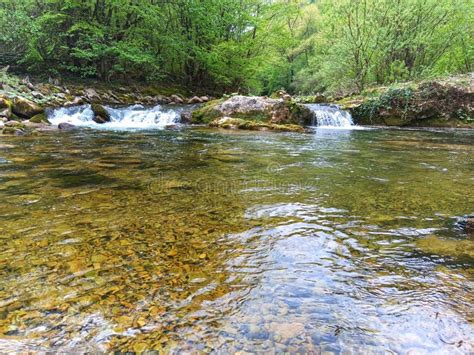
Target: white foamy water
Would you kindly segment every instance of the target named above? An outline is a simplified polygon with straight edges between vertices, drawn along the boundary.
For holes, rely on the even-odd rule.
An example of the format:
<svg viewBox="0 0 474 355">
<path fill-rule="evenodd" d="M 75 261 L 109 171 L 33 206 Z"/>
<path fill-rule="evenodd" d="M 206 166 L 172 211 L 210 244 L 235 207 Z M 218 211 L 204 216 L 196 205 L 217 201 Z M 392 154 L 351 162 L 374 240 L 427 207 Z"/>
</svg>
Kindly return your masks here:
<svg viewBox="0 0 474 355">
<path fill-rule="evenodd" d="M 115 108 L 104 106 L 110 115 L 111 121 L 103 124 L 99 124 L 93 121 L 94 115 L 90 105 L 81 105 L 72 107 L 56 109 L 48 113 L 48 118 L 51 123 L 55 125 L 65 122 L 81 127 L 87 127 L 99 129 L 162 129 L 170 125 L 174 125 L 179 123 L 181 113 L 183 109 L 178 107 L 174 108 L 166 108 L 161 105 L 157 105 L 151 108 L 147 108 L 141 105 L 136 105 L 125 107 Z"/>
<path fill-rule="evenodd" d="M 312 110 L 315 116 L 312 125 L 321 128 L 332 128 L 353 129 L 358 126 L 355 126 L 350 113 L 342 110 L 336 105 L 312 104 L 305 105 Z"/>
</svg>

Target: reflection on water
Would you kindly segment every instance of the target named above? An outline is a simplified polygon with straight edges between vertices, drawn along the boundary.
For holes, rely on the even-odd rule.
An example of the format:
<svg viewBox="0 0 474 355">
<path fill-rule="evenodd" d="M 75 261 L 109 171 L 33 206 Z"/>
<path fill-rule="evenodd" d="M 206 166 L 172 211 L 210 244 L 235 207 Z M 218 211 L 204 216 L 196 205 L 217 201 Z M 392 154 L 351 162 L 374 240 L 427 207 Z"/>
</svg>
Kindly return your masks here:
<svg viewBox="0 0 474 355">
<path fill-rule="evenodd" d="M 146 350 L 246 352 L 320 352 L 337 353 L 345 350 L 367 353 L 393 352 L 466 353 L 473 350 L 474 237 L 456 227 L 457 218 L 474 212 L 474 134 L 469 132 L 341 131 L 311 135 L 223 132 L 200 129 L 188 129 L 174 132 L 112 132 L 80 131 L 34 137 L 7 137 L 0 141 L 0 350 L 142 351 Z"/>
</svg>

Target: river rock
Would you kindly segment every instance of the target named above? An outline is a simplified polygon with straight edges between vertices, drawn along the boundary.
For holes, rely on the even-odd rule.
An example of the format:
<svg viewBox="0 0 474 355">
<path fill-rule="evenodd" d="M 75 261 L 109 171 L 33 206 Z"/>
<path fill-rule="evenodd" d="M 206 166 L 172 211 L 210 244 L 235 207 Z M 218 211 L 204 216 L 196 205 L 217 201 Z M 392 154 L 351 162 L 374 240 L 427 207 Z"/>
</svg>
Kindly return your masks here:
<svg viewBox="0 0 474 355">
<path fill-rule="evenodd" d="M 63 122 L 58 124 L 58 128 L 61 130 L 71 130 L 76 129 L 76 126 L 72 124 L 65 122 Z"/>
<path fill-rule="evenodd" d="M 51 124 L 47 118 L 45 113 L 41 113 L 37 115 L 36 115 L 29 119 L 29 122 L 34 123 L 40 124 L 41 123 L 49 125 Z"/>
<path fill-rule="evenodd" d="M 458 223 L 457 222 L 458 225 L 465 233 L 474 235 L 474 215 L 469 215 L 460 219 Z"/>
<path fill-rule="evenodd" d="M 183 104 L 184 102 L 184 101 L 181 97 L 176 94 L 170 96 L 171 101 L 175 103 L 176 104 Z"/>
<path fill-rule="evenodd" d="M 273 323 L 270 325 L 270 329 L 277 337 L 281 338 L 283 342 L 287 341 L 287 340 L 296 338 L 304 333 L 305 327 L 303 323 Z"/>
<path fill-rule="evenodd" d="M 6 109 L 0 110 L 0 118 L 5 118 L 7 119 L 11 117 L 11 112 L 8 108 L 4 108 Z"/>
<path fill-rule="evenodd" d="M 84 91 L 84 95 L 89 101 L 93 101 L 100 100 L 100 96 L 99 95 L 94 89 L 90 88 L 86 88 Z"/>
<path fill-rule="evenodd" d="M 8 127 L 12 127 L 24 129 L 25 128 L 25 124 L 21 122 L 17 121 L 7 121 L 9 122 L 5 122 L 5 126 Z"/>
<path fill-rule="evenodd" d="M 325 95 L 321 94 L 322 93 L 318 93 L 314 96 L 313 101 L 313 103 L 324 103 L 328 102 L 328 100 Z"/>
<path fill-rule="evenodd" d="M 18 97 L 14 99 L 13 103 L 12 112 L 20 116 L 24 117 L 28 117 L 28 118 L 41 113 L 44 112 L 44 109 L 35 103 L 31 101 L 21 97 Z"/>
<path fill-rule="evenodd" d="M 209 97 L 207 96 L 201 96 L 200 98 L 201 102 L 208 102 L 209 101 Z"/>
<path fill-rule="evenodd" d="M 6 126 L 1 130 L 2 134 L 9 135 L 23 135 L 25 134 L 24 130 L 21 129 L 16 127 L 10 127 Z"/>
<path fill-rule="evenodd" d="M 189 99 L 187 103 L 190 104 L 195 104 L 204 102 L 199 98 L 200 97 L 195 96 L 193 97 L 190 99 Z"/>
<path fill-rule="evenodd" d="M 64 107 L 69 107 L 73 106 L 80 105 L 84 104 L 84 99 L 81 97 L 77 96 L 73 98 L 74 99 L 63 104 Z"/>
<path fill-rule="evenodd" d="M 303 125 L 310 124 L 313 118 L 313 114 L 310 109 L 291 100 L 286 102 L 284 99 L 274 99 L 266 97 L 248 96 L 243 96 L 237 95 L 224 100 L 212 101 L 193 112 L 192 122 L 197 123 L 207 123 L 222 117 L 229 117 L 275 124 L 296 124 Z"/>
<path fill-rule="evenodd" d="M 180 122 L 183 123 L 190 123 L 191 121 L 191 113 L 189 112 L 182 112 L 180 115 Z"/>
<path fill-rule="evenodd" d="M 97 123 L 102 124 L 108 122 L 111 120 L 109 112 L 101 105 L 97 104 L 92 104 L 91 108 L 94 114 L 94 116 L 93 120 Z"/>
<path fill-rule="evenodd" d="M 34 91 L 30 93 L 32 94 L 31 95 L 35 98 L 40 99 L 44 98 L 44 95 L 42 94 L 38 91 Z"/>
</svg>

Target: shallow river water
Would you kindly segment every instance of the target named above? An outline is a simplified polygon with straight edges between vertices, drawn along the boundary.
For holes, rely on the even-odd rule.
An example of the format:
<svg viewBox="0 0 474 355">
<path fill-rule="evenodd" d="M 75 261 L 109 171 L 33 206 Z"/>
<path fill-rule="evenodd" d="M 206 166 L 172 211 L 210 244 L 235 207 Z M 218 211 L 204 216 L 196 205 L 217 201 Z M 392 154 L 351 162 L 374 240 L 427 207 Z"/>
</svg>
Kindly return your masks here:
<svg viewBox="0 0 474 355">
<path fill-rule="evenodd" d="M 474 213 L 474 131 L 320 130 L 313 134 L 281 134 L 209 130 L 200 127 L 177 130 L 123 132 L 84 130 L 51 133 L 36 137 L 1 137 L 0 150 L 0 351 L 180 351 L 284 353 L 419 353 L 462 354 L 474 351 L 474 237 L 461 230 L 458 218 Z"/>
</svg>

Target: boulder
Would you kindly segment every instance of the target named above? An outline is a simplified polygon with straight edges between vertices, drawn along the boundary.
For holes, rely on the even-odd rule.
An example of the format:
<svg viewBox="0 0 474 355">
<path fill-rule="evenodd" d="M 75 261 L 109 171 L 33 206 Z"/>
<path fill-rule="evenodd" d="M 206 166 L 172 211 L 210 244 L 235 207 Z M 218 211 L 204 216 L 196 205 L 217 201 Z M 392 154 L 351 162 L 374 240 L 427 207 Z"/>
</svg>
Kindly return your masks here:
<svg viewBox="0 0 474 355">
<path fill-rule="evenodd" d="M 9 119 L 11 117 L 12 113 L 12 103 L 8 98 L 4 97 L 0 97 L 0 117 L 5 117 Z"/>
<path fill-rule="evenodd" d="M 314 114 L 305 106 L 297 103 L 292 100 L 286 102 L 283 98 L 275 99 L 265 97 L 247 96 L 241 96 L 237 95 L 224 100 L 220 100 L 212 101 L 194 111 L 192 118 L 193 123 L 207 123 L 219 118 L 227 116 L 230 117 L 276 124 L 294 124 L 303 125 L 310 124 Z"/>
<path fill-rule="evenodd" d="M 14 99 L 13 103 L 12 112 L 16 114 L 23 117 L 27 117 L 28 118 L 41 113 L 44 112 L 44 109 L 35 103 L 31 101 L 21 97 L 18 97 Z"/>
<path fill-rule="evenodd" d="M 61 130 L 72 130 L 76 128 L 76 126 L 72 124 L 65 122 L 58 124 L 58 128 Z"/>
<path fill-rule="evenodd" d="M 39 123 L 37 124 L 43 123 L 49 125 L 51 124 L 47 118 L 45 113 L 41 113 L 41 114 L 36 115 L 29 119 L 29 122 L 34 123 Z"/>
<path fill-rule="evenodd" d="M 201 103 L 204 101 L 200 100 L 202 99 L 196 96 L 195 96 L 193 97 L 190 99 L 189 99 L 187 103 L 190 104 L 194 104 Z"/>
<path fill-rule="evenodd" d="M 184 100 L 179 96 L 175 94 L 170 96 L 171 101 L 175 103 L 176 104 L 183 104 L 184 102 Z"/>
<path fill-rule="evenodd" d="M 210 100 L 208 96 L 202 96 L 199 98 L 201 101 L 202 102 L 208 102 Z"/>
<path fill-rule="evenodd" d="M 7 121 L 9 122 L 5 122 L 5 127 L 13 127 L 21 129 L 24 129 L 26 127 L 24 123 L 17 121 Z"/>
<path fill-rule="evenodd" d="M 7 108 L 0 110 L 0 118 L 5 118 L 7 119 L 11 117 L 11 111 Z"/>
<path fill-rule="evenodd" d="M 72 101 L 69 101 L 63 104 L 64 107 L 68 107 L 80 105 L 84 104 L 84 99 L 81 97 L 78 96 L 74 97 Z"/>
<path fill-rule="evenodd" d="M 23 129 L 15 127 L 10 127 L 6 126 L 1 130 L 2 134 L 9 135 L 24 135 L 25 133 L 25 131 Z"/>
<path fill-rule="evenodd" d="M 97 123 L 102 124 L 108 122 L 111 120 L 109 112 L 101 105 L 97 104 L 92 104 L 91 108 L 94 114 L 94 116 L 93 120 Z"/>
<path fill-rule="evenodd" d="M 181 112 L 180 117 L 180 123 L 190 123 L 191 121 L 191 112 Z"/>
<path fill-rule="evenodd" d="M 84 91 L 84 95 L 88 100 L 92 102 L 93 101 L 100 100 L 100 96 L 99 95 L 94 89 L 90 88 L 86 88 Z"/>
<path fill-rule="evenodd" d="M 34 98 L 39 99 L 45 98 L 43 97 L 45 96 L 38 91 L 34 91 L 32 92 L 31 93 L 31 94 Z"/>
<path fill-rule="evenodd" d="M 318 93 L 314 96 L 313 101 L 313 103 L 326 103 L 328 102 L 328 98 L 324 95 L 320 93 Z"/>
</svg>

